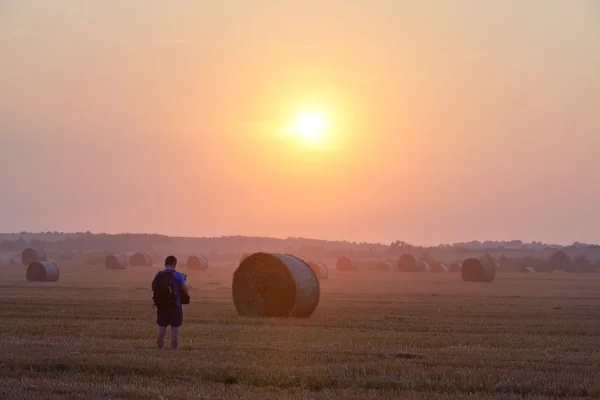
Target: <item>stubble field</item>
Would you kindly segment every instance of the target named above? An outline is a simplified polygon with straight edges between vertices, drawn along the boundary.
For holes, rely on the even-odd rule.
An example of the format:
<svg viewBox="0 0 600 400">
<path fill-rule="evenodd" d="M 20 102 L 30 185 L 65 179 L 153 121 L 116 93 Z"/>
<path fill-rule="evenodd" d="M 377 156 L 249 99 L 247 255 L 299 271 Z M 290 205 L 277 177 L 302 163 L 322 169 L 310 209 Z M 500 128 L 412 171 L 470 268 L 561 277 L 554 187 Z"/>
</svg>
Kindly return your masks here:
<svg viewBox="0 0 600 400">
<path fill-rule="evenodd" d="M 23 265 L 0 267 L 0 399 L 255 399 L 276 398 L 299 399 L 443 399 L 464 398 L 511 399 L 600 398 L 600 277 L 594 275 L 542 274 L 499 274 L 493 283 L 463 283 L 459 274 L 435 275 L 391 273 L 332 273 L 329 281 L 322 281 L 320 305 L 310 319 L 257 319 L 238 317 L 231 301 L 232 265 L 188 274 L 193 304 L 185 307 L 180 350 L 155 350 L 155 312 L 152 308 L 150 282 L 157 268 L 133 268 L 123 271 L 108 271 L 101 267 L 62 267 L 59 283 L 27 284 Z"/>
</svg>

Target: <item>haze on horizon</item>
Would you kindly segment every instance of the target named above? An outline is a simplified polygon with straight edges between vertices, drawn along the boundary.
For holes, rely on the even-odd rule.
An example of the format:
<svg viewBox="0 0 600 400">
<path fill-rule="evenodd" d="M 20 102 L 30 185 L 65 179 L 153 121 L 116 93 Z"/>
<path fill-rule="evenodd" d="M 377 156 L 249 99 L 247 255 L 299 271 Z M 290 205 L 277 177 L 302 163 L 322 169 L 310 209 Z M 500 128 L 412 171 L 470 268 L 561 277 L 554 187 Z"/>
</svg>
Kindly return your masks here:
<svg viewBox="0 0 600 400">
<path fill-rule="evenodd" d="M 379 0 L 369 2 L 331 1 L 280 2 L 275 0 L 200 2 L 189 0 L 170 3 L 154 0 L 55 1 L 6 0 L 0 6 L 0 232 L 35 231 L 154 232 L 187 236 L 245 235 L 282 237 L 297 236 L 330 239 L 388 242 L 398 239 L 417 244 L 451 243 L 468 240 L 536 240 L 553 243 L 600 242 L 598 163 L 600 140 L 600 6 L 592 0 L 558 1 L 491 1 L 459 0 L 452 2 Z M 312 110 L 324 121 L 323 133 L 315 136 L 310 125 L 303 135 L 281 133 Z"/>
</svg>

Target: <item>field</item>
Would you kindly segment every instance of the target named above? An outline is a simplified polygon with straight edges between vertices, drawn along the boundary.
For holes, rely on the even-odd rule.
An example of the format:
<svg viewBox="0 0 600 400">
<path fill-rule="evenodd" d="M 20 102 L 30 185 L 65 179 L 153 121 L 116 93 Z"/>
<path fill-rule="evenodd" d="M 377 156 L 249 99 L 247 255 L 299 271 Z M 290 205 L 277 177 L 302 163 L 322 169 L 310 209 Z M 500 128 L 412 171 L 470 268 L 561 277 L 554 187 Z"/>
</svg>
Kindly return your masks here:
<svg viewBox="0 0 600 400">
<path fill-rule="evenodd" d="M 499 274 L 492 284 L 463 283 L 458 274 L 436 275 L 374 273 L 332 274 L 330 280 L 322 282 L 320 306 L 309 320 L 255 319 L 238 317 L 231 302 L 232 265 L 189 274 L 193 304 L 186 307 L 180 350 L 155 350 L 155 318 L 149 285 L 156 268 L 133 268 L 123 271 L 108 271 L 100 267 L 62 268 L 59 283 L 29 284 L 24 279 L 24 266 L 3 266 L 0 270 L 0 399 L 252 399 L 278 398 L 295 399 L 445 399 L 462 398 L 511 399 L 600 398 L 600 277 L 596 275 L 540 274 Z"/>
</svg>

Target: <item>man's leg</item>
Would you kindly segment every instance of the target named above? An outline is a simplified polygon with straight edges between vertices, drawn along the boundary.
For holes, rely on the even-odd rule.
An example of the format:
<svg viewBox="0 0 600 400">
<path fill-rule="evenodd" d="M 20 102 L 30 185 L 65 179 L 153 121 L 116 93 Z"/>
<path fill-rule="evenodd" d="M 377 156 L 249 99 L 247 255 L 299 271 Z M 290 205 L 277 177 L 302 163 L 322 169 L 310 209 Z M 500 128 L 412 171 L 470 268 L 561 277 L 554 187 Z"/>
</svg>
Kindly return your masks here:
<svg viewBox="0 0 600 400">
<path fill-rule="evenodd" d="M 173 349 L 177 349 L 179 342 L 179 331 L 180 327 L 171 327 L 171 337 L 170 342 L 172 350 Z"/>
<path fill-rule="evenodd" d="M 171 349 L 177 349 L 179 342 L 179 331 L 181 326 L 183 322 L 183 311 L 181 306 L 175 307 L 171 321 Z"/>
<path fill-rule="evenodd" d="M 164 339 L 167 329 L 167 327 L 159 327 L 158 337 L 157 340 L 157 344 L 158 348 L 162 350 L 164 347 Z"/>
</svg>

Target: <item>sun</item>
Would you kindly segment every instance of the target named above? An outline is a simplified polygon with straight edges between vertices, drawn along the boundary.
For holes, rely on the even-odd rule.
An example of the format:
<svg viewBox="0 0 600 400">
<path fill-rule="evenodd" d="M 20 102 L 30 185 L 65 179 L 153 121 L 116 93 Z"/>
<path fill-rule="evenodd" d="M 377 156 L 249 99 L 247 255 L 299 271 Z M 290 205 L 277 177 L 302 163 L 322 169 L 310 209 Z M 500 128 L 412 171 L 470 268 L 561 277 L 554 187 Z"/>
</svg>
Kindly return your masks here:
<svg viewBox="0 0 600 400">
<path fill-rule="evenodd" d="M 314 111 L 307 111 L 300 114 L 295 121 L 295 122 L 288 125 L 284 128 L 284 133 L 292 134 L 312 142 L 319 140 L 322 136 L 325 128 L 325 119 L 321 113 Z"/>
<path fill-rule="evenodd" d="M 296 126 L 298 134 L 307 138 L 314 138 L 318 137 L 322 134 L 324 125 L 324 120 L 321 114 L 314 112 L 307 112 L 302 114 L 301 114 L 297 121 Z"/>
</svg>

